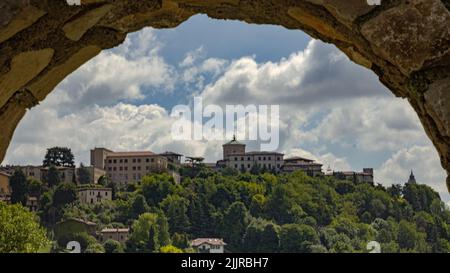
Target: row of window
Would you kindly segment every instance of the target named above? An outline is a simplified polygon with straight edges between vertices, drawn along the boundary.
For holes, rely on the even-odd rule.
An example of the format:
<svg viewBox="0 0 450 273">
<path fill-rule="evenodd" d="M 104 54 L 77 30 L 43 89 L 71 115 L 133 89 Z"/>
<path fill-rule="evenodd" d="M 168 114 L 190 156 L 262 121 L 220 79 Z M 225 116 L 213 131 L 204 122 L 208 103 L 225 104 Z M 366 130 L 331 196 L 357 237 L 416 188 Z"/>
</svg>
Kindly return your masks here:
<svg viewBox="0 0 450 273">
<path fill-rule="evenodd" d="M 89 194 L 87 195 L 91 196 L 95 196 L 96 195 L 95 191 L 89 191 Z M 108 196 L 108 192 L 106 190 L 105 192 L 105 196 Z M 101 196 L 101 194 L 99 191 L 97 195 L 100 196 Z"/>
<path fill-rule="evenodd" d="M 128 171 L 128 167 L 126 166 L 122 167 L 122 166 L 118 167 L 108 167 L 108 171 L 118 171 L 116 170 L 123 171 Z M 141 166 L 133 166 L 131 169 L 134 171 L 141 171 Z M 150 166 L 145 166 L 145 170 L 147 170 L 147 171 L 152 169 L 152 167 Z"/>
<path fill-rule="evenodd" d="M 267 166 L 265 163 L 261 165 L 263 166 L 263 167 L 271 169 L 272 168 L 272 164 L 269 163 Z M 249 169 L 253 166 L 251 164 L 247 164 L 247 169 Z M 245 168 L 245 164 L 241 164 L 241 168 L 240 166 L 241 169 Z M 239 166 L 238 164 L 235 164 L 235 167 L 236 169 L 240 167 Z M 280 164 L 275 165 L 278 167 L 276 168 L 280 168 Z"/>
<path fill-rule="evenodd" d="M 121 163 L 128 163 L 128 159 L 108 159 L 108 163 L 112 164 Z M 140 163 L 142 162 L 141 158 L 134 158 L 130 161 L 132 161 L 132 163 Z M 153 158 L 145 158 L 145 162 L 153 162 L 156 160 Z"/>
<path fill-rule="evenodd" d="M 258 159 L 259 161 L 263 161 L 268 160 L 268 161 L 272 160 L 272 157 L 268 156 L 270 157 L 265 157 L 265 156 L 263 157 L 259 156 Z M 247 157 L 246 159 L 249 161 L 253 161 L 254 160 L 250 157 Z M 240 160 L 242 161 L 246 160 L 245 159 L 245 157 L 240 157 Z M 238 161 L 239 159 L 238 157 L 234 157 L 234 161 Z M 276 160 L 279 161 L 282 159 L 280 157 L 276 157 Z"/>
</svg>

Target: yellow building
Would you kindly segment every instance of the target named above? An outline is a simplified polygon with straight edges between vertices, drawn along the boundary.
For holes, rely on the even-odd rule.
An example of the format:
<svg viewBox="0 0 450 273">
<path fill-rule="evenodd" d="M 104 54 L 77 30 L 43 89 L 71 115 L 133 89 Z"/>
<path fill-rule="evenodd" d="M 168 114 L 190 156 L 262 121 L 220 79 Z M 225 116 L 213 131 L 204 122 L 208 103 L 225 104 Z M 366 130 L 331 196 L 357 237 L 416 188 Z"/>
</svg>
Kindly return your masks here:
<svg viewBox="0 0 450 273">
<path fill-rule="evenodd" d="M 96 148 L 91 151 L 91 166 L 104 170 L 110 181 L 123 184 L 130 182 L 138 181 L 146 175 L 166 171 L 168 166 L 168 159 L 165 157 L 149 151 L 123 152 L 114 152 L 110 150 L 102 148 Z"/>
<path fill-rule="evenodd" d="M 10 175 L 6 173 L 2 172 L 0 172 L 0 196 L 4 196 L 9 195 L 11 194 L 10 179 Z"/>
</svg>

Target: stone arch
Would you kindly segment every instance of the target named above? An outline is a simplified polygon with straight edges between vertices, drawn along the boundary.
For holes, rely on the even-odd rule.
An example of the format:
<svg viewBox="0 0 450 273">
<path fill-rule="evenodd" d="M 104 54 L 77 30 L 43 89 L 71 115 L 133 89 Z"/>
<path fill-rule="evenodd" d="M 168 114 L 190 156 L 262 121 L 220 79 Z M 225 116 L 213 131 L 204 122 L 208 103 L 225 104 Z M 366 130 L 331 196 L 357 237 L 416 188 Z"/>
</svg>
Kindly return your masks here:
<svg viewBox="0 0 450 273">
<path fill-rule="evenodd" d="M 123 42 L 127 34 L 147 26 L 158 28 L 173 28 L 195 14 L 202 13 L 217 19 L 233 19 L 255 24 L 269 24 L 280 25 L 289 29 L 301 29 L 313 37 L 334 44 L 355 62 L 375 72 L 379 78 L 396 96 L 407 98 L 419 117 L 426 131 L 439 153 L 442 165 L 450 175 L 450 74 L 450 0 L 380 0 L 382 5 L 368 5 L 379 1 L 366 0 L 150 0 L 3 0 L 0 5 L 0 159 L 3 159 L 16 127 L 28 108 L 33 107 L 45 98 L 61 80 L 103 50 L 116 46 Z M 81 5 L 69 6 L 68 2 L 76 5 L 78 1 Z"/>
</svg>

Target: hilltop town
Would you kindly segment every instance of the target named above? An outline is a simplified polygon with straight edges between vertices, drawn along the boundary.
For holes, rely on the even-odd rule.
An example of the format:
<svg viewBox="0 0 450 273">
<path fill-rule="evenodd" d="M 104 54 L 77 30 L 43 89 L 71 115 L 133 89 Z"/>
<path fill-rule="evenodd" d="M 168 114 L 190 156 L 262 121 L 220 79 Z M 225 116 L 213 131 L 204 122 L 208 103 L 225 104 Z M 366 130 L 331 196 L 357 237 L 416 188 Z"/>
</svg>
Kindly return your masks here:
<svg viewBox="0 0 450 273">
<path fill-rule="evenodd" d="M 307 228 L 331 225 L 333 218 L 337 217 L 335 205 L 337 197 L 325 196 L 313 201 L 308 195 L 322 187 L 316 194 L 323 195 L 332 189 L 335 195 L 351 194 L 358 189 L 386 192 L 386 200 L 357 217 L 369 222 L 391 213 L 384 203 L 388 198 L 420 198 L 418 193 L 410 194 L 411 190 L 420 190 L 436 199 L 440 198 L 429 188 L 415 188 L 417 184 L 412 171 L 406 186 L 396 185 L 386 189 L 374 184 L 374 173 L 372 168 L 364 168 L 362 172 L 322 170 L 323 165 L 311 159 L 300 157 L 285 158 L 283 153 L 263 151 L 246 151 L 246 145 L 234 138 L 222 145 L 223 157 L 215 163 L 204 162 L 202 157 L 186 156 L 184 163 L 181 154 L 169 151 L 160 154 L 147 151 L 118 152 L 105 148 L 95 148 L 90 151 L 90 165 L 75 167 L 74 157 L 69 148 L 55 147 L 48 150 L 41 166 L 2 166 L 0 170 L 0 203 L 20 204 L 38 216 L 50 235 L 51 244 L 49 251 L 66 251 L 66 243 L 73 240 L 82 242 L 84 252 L 155 252 L 201 252 L 222 253 L 226 251 L 251 251 L 257 247 L 247 233 L 256 224 L 275 230 L 291 227 L 282 224 L 297 223 Z M 278 243 L 269 247 L 266 251 L 290 251 L 281 232 L 272 230 Z M 293 183 L 290 187 L 299 187 L 293 194 L 279 188 L 285 183 Z M 284 203 L 292 194 L 301 195 L 294 203 Z M 233 236 L 231 230 L 240 225 L 239 235 Z M 320 211 L 328 206 L 328 212 Z"/>
</svg>

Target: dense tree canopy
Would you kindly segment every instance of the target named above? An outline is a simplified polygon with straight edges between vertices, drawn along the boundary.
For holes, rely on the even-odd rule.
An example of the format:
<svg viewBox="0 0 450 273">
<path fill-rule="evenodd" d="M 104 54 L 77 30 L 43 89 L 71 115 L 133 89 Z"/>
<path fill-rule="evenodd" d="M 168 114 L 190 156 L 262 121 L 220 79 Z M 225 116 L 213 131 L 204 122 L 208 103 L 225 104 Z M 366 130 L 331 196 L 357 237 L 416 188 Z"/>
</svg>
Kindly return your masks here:
<svg viewBox="0 0 450 273">
<path fill-rule="evenodd" d="M 3 202 L 0 202 L 0 253 L 29 253 L 36 252 L 45 247 L 50 243 L 46 236 L 45 230 L 39 224 L 34 214 L 30 212 L 19 204 L 13 205 L 7 205 Z"/>
<path fill-rule="evenodd" d="M 104 243 L 87 241 L 83 252 L 165 252 L 192 251 L 188 241 L 200 237 L 224 238 L 229 252 L 368 252 L 367 244 L 374 240 L 380 243 L 382 252 L 450 252 L 450 211 L 430 187 L 418 184 L 396 185 L 386 188 L 382 186 L 343 180 L 332 177 L 310 177 L 301 172 L 286 174 L 261 173 L 215 172 L 200 165 L 178 184 L 167 174 L 159 174 L 143 177 L 141 181 L 123 186 L 114 185 L 114 200 L 93 204 L 80 204 L 76 197 L 76 186 L 72 183 L 62 183 L 53 188 L 43 188 L 39 214 L 43 223 L 50 227 L 62 219 L 78 218 L 96 222 L 99 229 L 105 227 L 130 227 L 130 235 L 126 244 L 110 241 Z"/>
<path fill-rule="evenodd" d="M 74 160 L 74 156 L 70 148 L 62 147 L 54 147 L 47 149 L 47 151 L 45 157 L 43 161 L 43 165 L 44 167 L 55 166 L 74 167 L 75 165 Z"/>
</svg>

